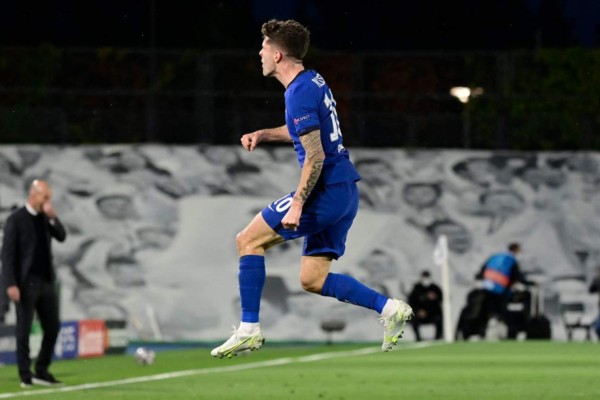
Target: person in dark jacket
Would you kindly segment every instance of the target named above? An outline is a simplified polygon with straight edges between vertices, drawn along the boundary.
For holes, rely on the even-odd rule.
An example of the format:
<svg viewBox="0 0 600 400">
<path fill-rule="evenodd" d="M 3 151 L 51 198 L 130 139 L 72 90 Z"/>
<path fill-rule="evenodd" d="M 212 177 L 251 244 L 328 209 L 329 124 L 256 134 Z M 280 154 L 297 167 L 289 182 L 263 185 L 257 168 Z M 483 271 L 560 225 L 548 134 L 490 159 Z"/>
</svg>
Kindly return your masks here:
<svg viewBox="0 0 600 400">
<path fill-rule="evenodd" d="M 441 306 L 442 302 L 442 292 L 439 286 L 432 282 L 429 271 L 423 271 L 421 275 L 421 279 L 415 284 L 408 298 L 408 304 L 412 307 L 415 314 L 411 321 L 417 342 L 421 340 L 420 327 L 423 324 L 433 324 L 435 327 L 435 339 L 441 339 L 443 335 L 443 325 L 442 310 Z"/>
<path fill-rule="evenodd" d="M 491 255 L 482 266 L 475 278 L 482 281 L 482 287 L 486 293 L 485 302 L 486 319 L 493 317 L 506 321 L 506 306 L 510 292 L 511 287 L 515 282 L 520 282 L 526 285 L 533 285 L 533 282 L 527 280 L 521 272 L 517 257 L 521 250 L 521 246 L 518 242 L 509 244 L 507 252 L 502 252 Z"/>
<path fill-rule="evenodd" d="M 55 285 L 56 275 L 52 262 L 51 242 L 53 238 L 61 242 L 66 239 L 66 231 L 61 223 L 51 202 L 52 190 L 49 184 L 43 180 L 34 180 L 30 186 L 26 204 L 12 213 L 5 223 L 1 258 L 2 262 L 2 276 L 8 298 L 15 303 L 16 315 L 16 354 L 18 369 L 22 387 L 27 387 L 33 384 L 50 385 L 60 384 L 48 370 L 60 328 L 58 292 Z M 31 370 L 29 337 L 35 313 L 37 314 L 43 333 L 41 348 L 35 363 L 35 374 Z"/>
<path fill-rule="evenodd" d="M 600 266 L 598 266 L 597 269 L 597 274 L 590 284 L 589 291 L 591 293 L 600 293 Z M 599 339 L 600 337 L 600 314 L 597 319 L 595 321 L 593 325 L 593 327 Z M 600 310 L 600 305 L 599 308 Z"/>
<path fill-rule="evenodd" d="M 0 264 L 0 321 L 0 325 L 4 324 L 6 320 L 6 314 L 8 313 L 9 309 L 9 305 L 10 301 L 7 294 L 5 290 L 4 291 L 5 285 L 3 284 L 1 266 Z"/>
</svg>

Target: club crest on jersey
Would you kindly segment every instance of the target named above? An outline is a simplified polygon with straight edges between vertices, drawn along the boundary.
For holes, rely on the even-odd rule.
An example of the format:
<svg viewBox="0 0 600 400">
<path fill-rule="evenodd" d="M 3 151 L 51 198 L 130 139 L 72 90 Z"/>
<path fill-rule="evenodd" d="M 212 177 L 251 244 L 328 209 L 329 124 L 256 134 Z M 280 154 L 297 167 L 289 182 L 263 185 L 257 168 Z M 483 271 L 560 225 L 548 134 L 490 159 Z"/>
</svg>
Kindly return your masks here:
<svg viewBox="0 0 600 400">
<path fill-rule="evenodd" d="M 298 125 L 302 122 L 310 119 L 310 114 L 309 114 L 296 118 L 293 119 L 294 125 Z"/>
<path fill-rule="evenodd" d="M 321 75 L 317 73 L 315 77 L 311 80 L 319 87 L 323 87 L 326 83 L 324 79 Z"/>
</svg>

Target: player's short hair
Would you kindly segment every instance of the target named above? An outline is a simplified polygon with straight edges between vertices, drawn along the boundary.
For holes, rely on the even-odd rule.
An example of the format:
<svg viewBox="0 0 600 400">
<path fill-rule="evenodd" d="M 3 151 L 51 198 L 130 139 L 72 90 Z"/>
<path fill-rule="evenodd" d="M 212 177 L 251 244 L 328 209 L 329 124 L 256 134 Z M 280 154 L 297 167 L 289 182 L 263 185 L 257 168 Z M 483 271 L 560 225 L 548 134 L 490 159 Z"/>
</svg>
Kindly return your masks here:
<svg viewBox="0 0 600 400">
<path fill-rule="evenodd" d="M 269 41 L 283 49 L 289 56 L 302 61 L 307 52 L 310 42 L 310 33 L 308 29 L 293 19 L 284 21 L 272 19 L 263 24 L 261 30 L 263 37 L 267 37 Z"/>
</svg>

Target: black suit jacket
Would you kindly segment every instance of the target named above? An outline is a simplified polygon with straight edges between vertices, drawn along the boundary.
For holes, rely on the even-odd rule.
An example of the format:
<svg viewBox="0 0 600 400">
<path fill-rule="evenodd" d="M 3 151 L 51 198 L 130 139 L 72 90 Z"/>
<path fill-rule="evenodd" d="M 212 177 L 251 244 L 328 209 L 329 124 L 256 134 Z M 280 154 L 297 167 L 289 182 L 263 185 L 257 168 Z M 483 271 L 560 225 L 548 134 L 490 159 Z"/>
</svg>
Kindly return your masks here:
<svg viewBox="0 0 600 400">
<path fill-rule="evenodd" d="M 5 287 L 16 286 L 20 287 L 26 280 L 34 262 L 34 251 L 38 239 L 36 233 L 33 219 L 25 207 L 23 206 L 12 213 L 6 221 L 4 228 L 4 233 L 1 258 L 2 262 L 2 280 Z M 46 235 L 49 262 L 50 266 L 50 276 L 53 282 L 56 276 L 52 262 L 51 239 L 54 238 L 61 242 L 66 239 L 66 231 L 57 217 L 52 224 L 44 214 L 43 216 L 46 227 Z"/>
</svg>

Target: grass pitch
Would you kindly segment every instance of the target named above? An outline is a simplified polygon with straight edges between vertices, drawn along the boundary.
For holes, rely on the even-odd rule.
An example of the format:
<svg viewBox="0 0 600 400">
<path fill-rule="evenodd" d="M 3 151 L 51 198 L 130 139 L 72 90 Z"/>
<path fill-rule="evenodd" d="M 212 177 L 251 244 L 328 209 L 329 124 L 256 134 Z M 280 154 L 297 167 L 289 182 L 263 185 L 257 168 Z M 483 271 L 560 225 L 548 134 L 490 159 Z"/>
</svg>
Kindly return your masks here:
<svg viewBox="0 0 600 400">
<path fill-rule="evenodd" d="M 65 400 L 80 399 L 158 400 L 201 399 L 332 399 L 339 400 L 362 399 L 462 399 L 544 399 L 600 399 L 600 343 L 527 342 L 489 342 L 438 344 L 419 347 L 412 343 L 403 343 L 390 353 L 380 353 L 378 344 L 336 344 L 329 346 L 282 347 L 267 343 L 261 351 L 228 359 L 213 359 L 209 354 L 210 349 L 159 352 L 153 365 L 143 366 L 136 364 L 132 356 L 110 356 L 94 359 L 55 362 L 50 370 L 66 384 L 62 387 L 49 389 L 36 386 L 30 389 L 20 389 L 15 365 L 0 367 L 0 398 L 57 399 Z"/>
</svg>

